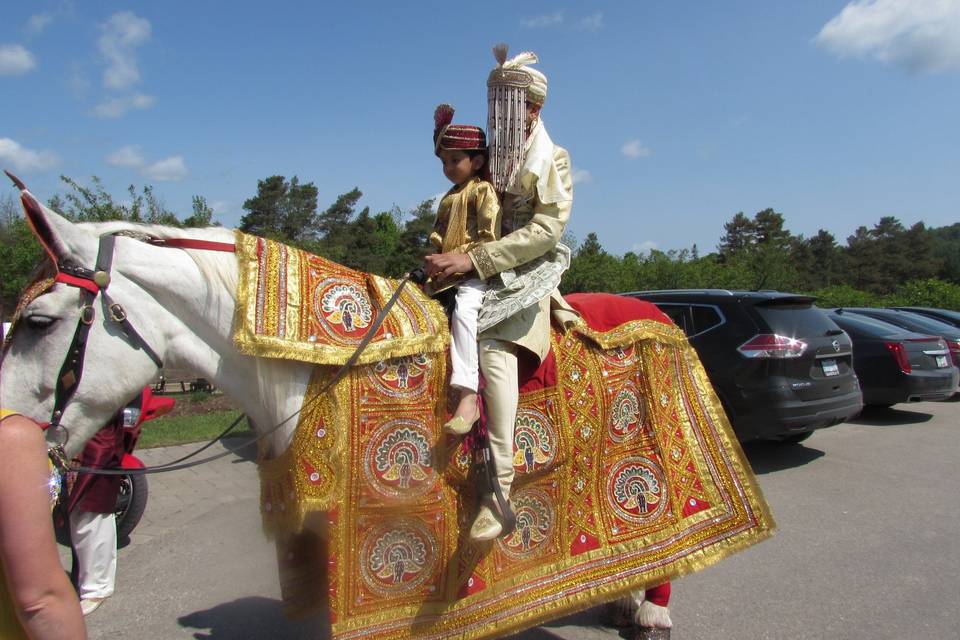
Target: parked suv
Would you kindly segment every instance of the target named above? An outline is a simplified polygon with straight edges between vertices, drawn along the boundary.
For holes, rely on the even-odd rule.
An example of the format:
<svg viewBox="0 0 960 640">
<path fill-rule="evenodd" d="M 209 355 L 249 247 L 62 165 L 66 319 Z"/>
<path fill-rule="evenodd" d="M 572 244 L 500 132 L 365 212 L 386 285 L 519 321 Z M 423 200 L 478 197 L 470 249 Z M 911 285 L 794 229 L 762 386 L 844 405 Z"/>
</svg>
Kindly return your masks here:
<svg viewBox="0 0 960 640">
<path fill-rule="evenodd" d="M 773 291 L 670 290 L 666 291 L 643 291 L 623 294 L 653 302 L 685 332 L 699 355 L 740 441 L 759 439 L 798 442 L 808 437 L 813 430 L 841 423 L 857 415 L 862 410 L 862 397 L 852 365 L 851 339 L 814 304 L 815 298 Z"/>
</svg>

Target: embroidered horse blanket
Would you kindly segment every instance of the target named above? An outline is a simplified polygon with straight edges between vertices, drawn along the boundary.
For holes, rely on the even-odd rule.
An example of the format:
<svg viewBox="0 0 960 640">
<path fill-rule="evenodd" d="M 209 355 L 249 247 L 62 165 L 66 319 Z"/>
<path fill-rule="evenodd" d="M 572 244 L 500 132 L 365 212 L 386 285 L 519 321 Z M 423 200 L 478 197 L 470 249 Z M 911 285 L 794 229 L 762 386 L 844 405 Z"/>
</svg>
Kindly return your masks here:
<svg viewBox="0 0 960 640">
<path fill-rule="evenodd" d="M 481 638 L 508 634 L 702 568 L 768 537 L 774 528 L 773 519 L 694 349 L 681 332 L 651 304 L 604 293 L 569 296 L 568 301 L 584 315 L 585 323 L 552 335 L 552 352 L 538 370 L 524 378 L 515 432 L 515 472 L 512 500 L 518 527 L 511 535 L 487 543 L 472 543 L 466 535 L 477 506 L 470 451 L 464 442 L 441 434 L 445 404 L 447 359 L 444 353 L 402 348 L 404 340 L 422 340 L 424 326 L 395 322 L 391 357 L 368 360 L 324 394 L 316 393 L 337 367 L 317 367 L 291 447 L 280 457 L 260 462 L 262 516 L 265 530 L 276 538 L 285 608 L 293 614 L 329 607 L 333 638 Z M 273 315 L 247 309 L 237 317 L 278 317 L 277 284 L 264 281 L 286 277 L 289 291 L 291 263 L 302 277 L 300 306 L 319 317 L 290 319 L 284 337 L 274 322 L 265 345 L 291 336 L 317 336 L 305 345 L 289 347 L 284 352 L 313 362 L 316 355 L 339 347 L 345 309 L 375 308 L 387 293 L 375 278 L 340 268 L 333 275 L 310 272 L 322 259 L 297 254 L 287 247 L 287 275 L 261 272 L 270 261 L 252 260 L 241 278 L 251 289 L 240 296 L 252 301 L 255 286 L 266 292 L 256 305 Z M 411 292 L 404 318 L 440 323 L 429 305 Z M 271 243 L 257 240 L 257 251 L 272 251 Z M 242 341 L 257 335 L 249 326 Z M 446 340 L 445 328 L 434 328 Z"/>
</svg>

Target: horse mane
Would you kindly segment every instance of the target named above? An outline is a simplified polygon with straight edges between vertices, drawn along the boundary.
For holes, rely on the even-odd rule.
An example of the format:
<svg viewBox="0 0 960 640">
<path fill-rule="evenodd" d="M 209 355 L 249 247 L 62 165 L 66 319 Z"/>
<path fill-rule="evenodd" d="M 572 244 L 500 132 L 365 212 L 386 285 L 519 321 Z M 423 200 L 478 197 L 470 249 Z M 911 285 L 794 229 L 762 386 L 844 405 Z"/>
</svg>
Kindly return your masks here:
<svg viewBox="0 0 960 640">
<path fill-rule="evenodd" d="M 235 244 L 235 230 L 222 227 L 208 227 L 180 228 L 161 225 L 136 223 L 125 221 L 106 221 L 104 222 L 84 222 L 77 225 L 97 237 L 108 234 L 114 234 L 129 237 L 146 242 L 152 239 L 175 239 L 180 238 L 205 240 L 230 244 Z M 236 295 L 237 279 L 236 263 L 233 254 L 218 251 L 198 250 L 185 250 L 208 281 L 219 281 L 233 299 Z"/>
</svg>

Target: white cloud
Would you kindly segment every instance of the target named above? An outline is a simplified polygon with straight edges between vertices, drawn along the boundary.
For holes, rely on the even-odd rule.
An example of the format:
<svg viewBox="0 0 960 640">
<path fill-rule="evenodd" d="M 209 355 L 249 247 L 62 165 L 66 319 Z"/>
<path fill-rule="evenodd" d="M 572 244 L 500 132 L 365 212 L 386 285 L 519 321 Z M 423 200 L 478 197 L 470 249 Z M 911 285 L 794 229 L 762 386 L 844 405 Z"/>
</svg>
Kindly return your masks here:
<svg viewBox="0 0 960 640">
<path fill-rule="evenodd" d="M 26 73 L 34 69 L 36 65 L 36 61 L 32 53 L 20 45 L 0 45 L 0 75 L 18 75 Z"/>
<path fill-rule="evenodd" d="M 141 172 L 145 177 L 159 181 L 177 181 L 183 179 L 188 175 L 188 171 L 182 156 L 173 156 L 168 158 L 161 160 L 143 168 Z"/>
<path fill-rule="evenodd" d="M 0 163 L 11 166 L 16 170 L 22 171 L 50 169 L 59 163 L 59 159 L 55 154 L 48 152 L 38 152 L 26 148 L 10 138 L 0 138 Z"/>
<path fill-rule="evenodd" d="M 642 143 L 638 138 L 627 142 L 622 146 L 621 151 L 625 157 L 634 159 L 642 157 L 648 157 L 652 154 L 652 150 L 644 145 Z"/>
<path fill-rule="evenodd" d="M 528 28 L 543 28 L 555 26 L 563 23 L 564 19 L 564 11 L 557 11 L 556 13 L 537 16 L 530 18 L 522 18 L 520 21 L 522 26 Z"/>
<path fill-rule="evenodd" d="M 133 95 L 110 99 L 96 106 L 93 111 L 94 115 L 104 118 L 118 118 L 132 110 L 141 110 L 149 108 L 155 104 L 156 100 L 153 96 L 141 94 L 135 94 Z"/>
<path fill-rule="evenodd" d="M 186 177 L 189 172 L 182 156 L 172 156 L 152 163 L 146 159 L 139 145 L 126 145 L 116 150 L 107 156 L 106 161 L 111 166 L 134 169 L 141 175 L 151 180 L 164 181 L 178 181 Z M 214 209 L 225 207 L 227 203 L 222 202 L 209 205 Z"/>
<path fill-rule="evenodd" d="M 221 215 L 225 213 L 229 210 L 229 202 L 221 200 L 219 200 L 208 203 L 209 208 L 217 215 Z"/>
<path fill-rule="evenodd" d="M 42 32 L 54 19 L 54 15 L 49 12 L 44 12 L 46 13 L 34 14 L 29 18 L 25 29 L 28 34 L 32 35 L 36 35 Z"/>
<path fill-rule="evenodd" d="M 99 43 L 100 51 L 106 59 L 108 65 L 103 74 L 103 82 L 105 87 L 116 90 L 126 89 L 139 82 L 141 77 L 137 59 L 135 55 L 136 48 L 148 41 L 151 34 L 151 25 L 149 21 L 139 17 L 129 11 L 114 13 L 101 27 L 102 33 Z"/>
<path fill-rule="evenodd" d="M 572 180 L 573 184 L 586 183 L 592 182 L 592 174 L 587 170 L 574 167 L 572 171 Z"/>
<path fill-rule="evenodd" d="M 813 40 L 817 45 L 842 57 L 872 58 L 885 63 L 893 63 L 904 67 L 911 72 L 931 72 L 960 70 L 960 0 L 858 0 L 849 4 L 825 25 Z"/>
<path fill-rule="evenodd" d="M 144 166 L 145 162 L 139 146 L 135 145 L 127 145 L 111 153 L 106 159 L 107 163 L 113 166 L 121 167 L 136 168 Z"/>
<path fill-rule="evenodd" d="M 592 32 L 596 32 L 602 27 L 603 19 L 603 14 L 599 12 L 592 15 L 584 17 L 577 22 L 577 28 Z"/>
<path fill-rule="evenodd" d="M 644 242 L 632 245 L 631 250 L 638 255 L 642 255 L 647 253 L 653 250 L 659 249 L 659 244 L 655 241 L 644 241 Z"/>
</svg>

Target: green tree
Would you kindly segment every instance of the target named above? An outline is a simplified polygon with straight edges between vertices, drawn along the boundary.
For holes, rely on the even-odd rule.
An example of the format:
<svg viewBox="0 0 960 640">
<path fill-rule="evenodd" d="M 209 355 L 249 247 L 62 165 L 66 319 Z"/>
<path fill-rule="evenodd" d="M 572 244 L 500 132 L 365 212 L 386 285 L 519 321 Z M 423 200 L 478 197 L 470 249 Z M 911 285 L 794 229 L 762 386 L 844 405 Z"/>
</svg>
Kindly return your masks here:
<svg viewBox="0 0 960 640">
<path fill-rule="evenodd" d="M 408 212 L 409 218 L 404 224 L 403 229 L 399 236 L 397 244 L 397 258 L 394 264 L 395 273 L 405 273 L 412 269 L 422 265 L 424 257 L 434 251 L 429 242 L 429 236 L 432 231 L 435 217 L 434 199 L 429 199 L 422 202 L 415 208 Z"/>
<path fill-rule="evenodd" d="M 718 248 L 721 261 L 726 261 L 752 246 L 756 240 L 754 223 L 742 212 L 738 212 L 730 221 L 724 224 L 724 234 L 721 238 Z"/>
<path fill-rule="evenodd" d="M 347 252 L 349 244 L 354 241 L 351 237 L 355 230 L 351 224 L 358 201 L 362 196 L 362 192 L 356 187 L 350 191 L 340 195 L 328 208 L 317 216 L 316 226 L 318 239 L 317 252 L 332 260 L 342 263 L 348 260 Z"/>
<path fill-rule="evenodd" d="M 192 214 L 188 218 L 184 219 L 182 223 L 184 227 L 204 227 L 213 225 L 212 217 L 214 212 L 209 206 L 206 199 L 202 196 L 193 196 L 192 201 Z"/>
<path fill-rule="evenodd" d="M 774 288 L 790 288 L 795 278 L 794 271 L 790 263 L 790 252 L 796 241 L 785 228 L 783 215 L 769 208 L 756 213 L 752 220 L 740 212 L 724 225 L 725 232 L 718 247 L 720 262 L 733 268 L 738 284 L 746 276 L 744 287 L 751 289 Z"/>
<path fill-rule="evenodd" d="M 564 293 L 575 292 L 612 292 L 621 291 L 628 287 L 623 276 L 619 259 L 606 252 L 602 247 L 596 234 L 591 232 L 587 236 L 571 261 L 571 265 L 561 281 L 561 289 Z"/>
<path fill-rule="evenodd" d="M 0 197 L 0 304 L 3 320 L 8 320 L 12 315 L 21 293 L 32 280 L 35 268 L 43 258 L 44 254 L 22 214 L 19 200 L 8 193 Z"/>
<path fill-rule="evenodd" d="M 301 184 L 297 176 L 293 176 L 289 182 L 282 176 L 275 175 L 258 181 L 257 194 L 244 202 L 243 207 L 247 212 L 241 219 L 240 230 L 246 232 L 286 242 L 298 246 L 302 246 L 316 239 L 318 234 L 317 201 L 318 191 L 313 183 Z"/>
</svg>

